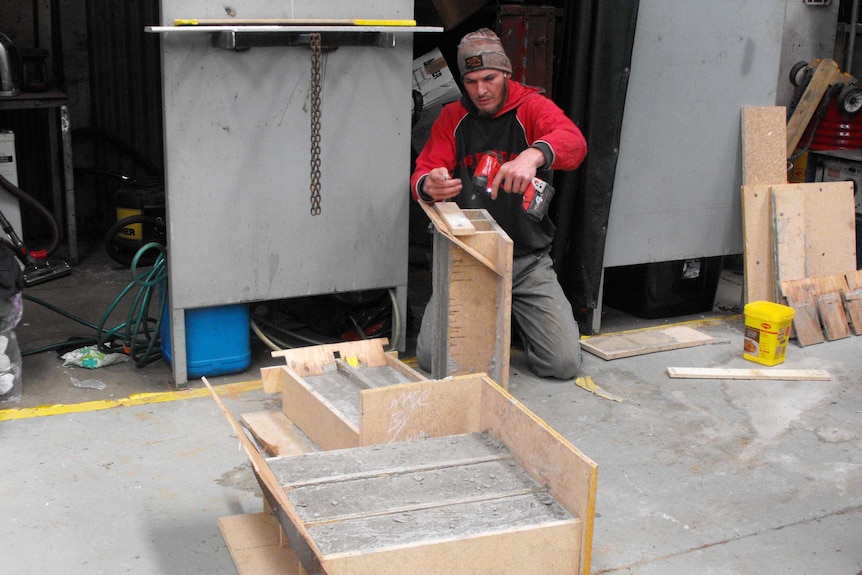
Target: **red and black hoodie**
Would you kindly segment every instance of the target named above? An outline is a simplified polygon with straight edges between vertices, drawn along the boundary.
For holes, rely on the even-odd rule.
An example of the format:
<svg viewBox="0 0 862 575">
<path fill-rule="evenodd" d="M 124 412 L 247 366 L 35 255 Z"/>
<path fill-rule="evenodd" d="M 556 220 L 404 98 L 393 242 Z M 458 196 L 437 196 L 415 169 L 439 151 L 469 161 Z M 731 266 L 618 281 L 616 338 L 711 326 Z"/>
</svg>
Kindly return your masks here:
<svg viewBox="0 0 862 575">
<path fill-rule="evenodd" d="M 515 256 L 548 251 L 556 228 L 549 218 L 537 222 L 526 215 L 521 206 L 522 196 L 501 191 L 495 201 L 483 193 L 473 193 L 472 175 L 478 159 L 488 150 L 499 154 L 504 162 L 512 159 L 529 147 L 541 149 L 547 161 L 537 172 L 537 177 L 550 182 L 551 170 L 574 170 L 581 164 L 587 153 L 586 141 L 577 126 L 549 99 L 542 95 L 539 89 L 525 86 L 509 79 L 507 104 L 492 118 L 480 117 L 477 110 L 468 97 L 446 105 L 432 128 L 430 137 L 416 161 L 416 167 L 411 179 L 412 197 L 417 201 L 424 201 L 420 192 L 423 178 L 433 169 L 444 166 L 454 178 L 461 178 L 463 187 L 456 201 L 463 208 L 485 208 L 513 241 Z"/>
</svg>

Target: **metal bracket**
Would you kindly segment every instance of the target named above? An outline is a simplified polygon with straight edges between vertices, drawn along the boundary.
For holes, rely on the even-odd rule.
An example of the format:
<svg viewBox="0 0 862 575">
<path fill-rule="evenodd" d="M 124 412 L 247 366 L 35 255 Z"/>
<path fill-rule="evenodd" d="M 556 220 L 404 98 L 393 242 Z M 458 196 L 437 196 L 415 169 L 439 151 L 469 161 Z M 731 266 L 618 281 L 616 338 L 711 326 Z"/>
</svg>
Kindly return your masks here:
<svg viewBox="0 0 862 575">
<path fill-rule="evenodd" d="M 253 47 L 293 46 L 310 46 L 311 33 L 302 32 L 286 32 L 282 31 L 264 32 L 248 32 L 233 30 L 211 32 L 211 46 L 238 51 L 248 50 Z M 336 49 L 340 46 L 366 46 L 386 48 L 395 48 L 395 34 L 386 32 L 320 32 L 322 51 L 331 51 Z"/>
</svg>

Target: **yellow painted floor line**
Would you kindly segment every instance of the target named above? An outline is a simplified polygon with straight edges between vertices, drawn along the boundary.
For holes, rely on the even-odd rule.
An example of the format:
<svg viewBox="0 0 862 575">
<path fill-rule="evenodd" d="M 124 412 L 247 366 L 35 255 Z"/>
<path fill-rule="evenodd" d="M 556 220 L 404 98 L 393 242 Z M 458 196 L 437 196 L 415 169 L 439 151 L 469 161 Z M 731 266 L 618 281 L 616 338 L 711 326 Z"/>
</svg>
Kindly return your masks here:
<svg viewBox="0 0 862 575">
<path fill-rule="evenodd" d="M 29 408 L 0 410 L 0 421 L 31 418 L 73 413 L 97 411 L 115 408 L 170 402 L 210 396 L 210 391 L 205 387 L 193 389 L 175 391 L 134 394 L 128 397 L 115 400 L 103 400 L 86 402 L 75 404 L 62 404 Z M 258 380 L 242 382 L 215 386 L 214 388 L 219 395 L 228 395 L 237 394 L 262 388 L 262 382 Z"/>
</svg>

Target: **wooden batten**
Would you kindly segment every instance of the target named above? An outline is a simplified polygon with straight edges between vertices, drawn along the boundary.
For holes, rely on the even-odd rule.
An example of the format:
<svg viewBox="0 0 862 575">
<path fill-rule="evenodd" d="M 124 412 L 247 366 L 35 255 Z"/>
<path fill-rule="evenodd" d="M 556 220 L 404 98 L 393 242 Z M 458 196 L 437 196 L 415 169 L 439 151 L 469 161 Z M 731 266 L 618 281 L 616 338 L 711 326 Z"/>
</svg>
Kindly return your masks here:
<svg viewBox="0 0 862 575">
<path fill-rule="evenodd" d="M 844 274 L 834 274 L 834 275 L 812 278 L 817 287 L 818 295 L 817 301 L 826 338 L 831 341 L 845 338 L 851 335 L 844 306 L 844 295 L 849 291 Z"/>
<path fill-rule="evenodd" d="M 792 323 L 794 334 L 798 344 L 802 347 L 824 342 L 825 340 L 821 327 L 814 285 L 809 279 L 786 281 L 782 283 L 782 293 L 786 300 L 787 305 L 794 309 L 794 317 Z"/>
<path fill-rule="evenodd" d="M 848 286 L 848 290 L 844 296 L 847 313 L 853 327 L 853 331 L 855 335 L 862 335 L 862 270 L 855 270 L 846 273 L 845 276 Z"/>
<path fill-rule="evenodd" d="M 774 301 L 774 263 L 773 244 L 771 232 L 772 227 L 771 220 L 770 184 L 751 184 L 742 186 L 743 243 L 744 251 L 744 302 L 749 303 L 755 301 Z"/>
</svg>

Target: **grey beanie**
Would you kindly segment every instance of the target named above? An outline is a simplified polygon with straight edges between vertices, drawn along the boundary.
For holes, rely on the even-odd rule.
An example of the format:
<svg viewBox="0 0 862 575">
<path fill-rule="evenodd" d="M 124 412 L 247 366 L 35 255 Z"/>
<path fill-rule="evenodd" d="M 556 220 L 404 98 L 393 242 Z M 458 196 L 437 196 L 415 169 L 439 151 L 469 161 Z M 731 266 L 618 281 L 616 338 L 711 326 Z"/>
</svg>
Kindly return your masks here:
<svg viewBox="0 0 862 575">
<path fill-rule="evenodd" d="M 457 60 L 461 77 L 471 71 L 491 68 L 512 74 L 512 65 L 503 48 L 501 40 L 493 31 L 487 28 L 483 28 L 464 36 L 458 46 L 457 53 Z"/>
</svg>

